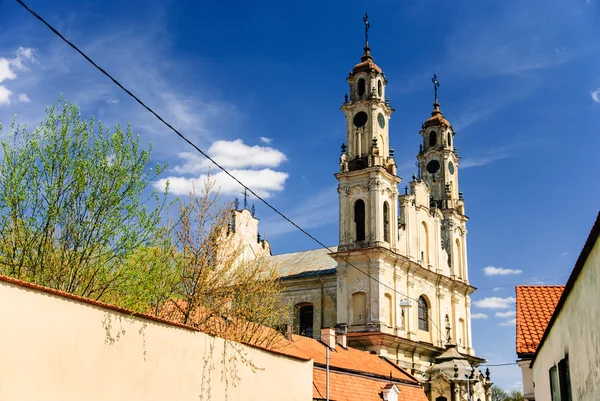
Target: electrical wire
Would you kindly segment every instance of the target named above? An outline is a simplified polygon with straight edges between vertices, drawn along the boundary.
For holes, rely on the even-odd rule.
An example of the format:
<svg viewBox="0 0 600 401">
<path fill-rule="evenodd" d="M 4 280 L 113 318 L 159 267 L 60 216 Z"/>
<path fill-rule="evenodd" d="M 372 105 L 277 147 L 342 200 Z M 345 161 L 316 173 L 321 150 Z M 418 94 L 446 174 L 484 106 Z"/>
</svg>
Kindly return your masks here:
<svg viewBox="0 0 600 401">
<path fill-rule="evenodd" d="M 260 196 L 250 188 L 245 185 L 237 178 L 182 134 L 158 114 L 95 62 L 74 44 L 63 36 L 60 32 L 51 25 L 42 17 L 28 6 L 21 0 L 15 0 L 25 9 L 48 28 L 62 40 L 77 52 L 91 64 L 115 84 L 177 135 L 185 142 L 193 148 L 241 186 L 249 192 L 269 208 L 297 229 L 329 252 L 334 253 L 334 251 L 301 227 Z M 342 256 L 340 258 L 349 265 L 382 286 L 401 296 L 414 301 L 418 303 L 418 299 L 412 298 L 389 286 L 363 271 Z M 427 312 L 428 319 L 444 338 L 444 334 Z"/>
<path fill-rule="evenodd" d="M 544 278 L 537 280 L 532 280 L 528 282 L 522 283 L 518 283 L 502 285 L 494 286 L 489 287 L 477 288 L 477 291 L 481 291 L 499 288 L 518 286 L 526 285 L 535 284 L 540 281 L 546 281 L 558 279 L 567 277 L 569 276 L 564 275 L 563 276 L 559 276 L 548 278 Z M 546 285 L 544 284 L 539 284 L 542 285 Z"/>
</svg>

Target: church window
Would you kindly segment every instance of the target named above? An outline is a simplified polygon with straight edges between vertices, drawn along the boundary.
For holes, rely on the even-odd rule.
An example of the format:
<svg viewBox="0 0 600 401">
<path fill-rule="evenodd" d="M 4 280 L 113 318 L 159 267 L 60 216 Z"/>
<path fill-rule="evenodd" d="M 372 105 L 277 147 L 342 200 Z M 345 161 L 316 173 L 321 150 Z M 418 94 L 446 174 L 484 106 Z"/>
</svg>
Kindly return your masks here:
<svg viewBox="0 0 600 401">
<path fill-rule="evenodd" d="M 354 209 L 354 216 L 356 235 L 356 241 L 365 241 L 365 206 L 364 201 L 359 199 L 355 202 Z"/>
<path fill-rule="evenodd" d="M 423 221 L 421 224 L 420 240 L 421 250 L 421 260 L 426 264 L 430 264 L 429 244 L 429 240 L 428 229 L 427 224 Z"/>
<path fill-rule="evenodd" d="M 357 91 L 358 96 L 362 96 L 364 95 L 366 86 L 365 82 L 366 81 L 362 78 L 358 80 Z"/>
<path fill-rule="evenodd" d="M 466 340 L 466 337 L 465 320 L 461 318 L 460 320 L 459 318 L 460 336 L 458 343 L 462 346 L 465 347 L 467 346 Z"/>
<path fill-rule="evenodd" d="M 362 325 L 366 324 L 367 319 L 366 312 L 366 292 L 358 292 L 353 294 L 352 295 L 352 308 L 353 324 L 358 325 Z"/>
<path fill-rule="evenodd" d="M 386 310 L 384 314 L 384 320 L 388 327 L 392 327 L 393 325 L 393 305 L 392 298 L 391 294 L 387 293 L 385 295 L 385 306 Z"/>
<path fill-rule="evenodd" d="M 383 225 L 384 237 L 384 241 L 389 242 L 389 208 L 388 203 L 387 201 L 383 203 Z"/>
<path fill-rule="evenodd" d="M 418 300 L 418 326 L 419 330 L 429 331 L 429 313 L 428 306 L 427 302 L 423 296 L 420 296 Z"/>
<path fill-rule="evenodd" d="M 447 138 L 448 146 L 452 147 L 452 137 L 450 132 L 447 133 Z"/>
<path fill-rule="evenodd" d="M 298 334 L 309 337 L 313 336 L 313 304 L 305 304 L 298 307 Z"/>
<path fill-rule="evenodd" d="M 431 131 L 429 134 L 429 146 L 431 147 L 436 145 L 437 141 L 437 135 L 435 131 Z"/>
<path fill-rule="evenodd" d="M 382 83 L 379 79 L 378 82 L 378 94 L 380 98 L 382 95 Z"/>
<path fill-rule="evenodd" d="M 455 258 L 456 262 L 456 269 L 455 274 L 456 274 L 458 278 L 463 278 L 463 269 L 462 250 L 460 241 L 457 237 L 455 244 L 455 248 L 456 256 Z"/>
<path fill-rule="evenodd" d="M 435 401 L 447 401 L 447 398 L 443 396 L 440 396 L 436 398 Z"/>
</svg>

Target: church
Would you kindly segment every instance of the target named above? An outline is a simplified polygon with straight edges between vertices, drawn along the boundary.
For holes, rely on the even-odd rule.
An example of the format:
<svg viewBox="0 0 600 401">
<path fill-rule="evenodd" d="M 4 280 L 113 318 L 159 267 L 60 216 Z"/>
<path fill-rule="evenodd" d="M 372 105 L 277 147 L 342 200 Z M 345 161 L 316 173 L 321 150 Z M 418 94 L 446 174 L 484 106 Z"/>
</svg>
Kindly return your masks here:
<svg viewBox="0 0 600 401">
<path fill-rule="evenodd" d="M 368 40 L 369 23 L 365 15 L 365 44 L 360 62 L 353 67 L 346 79 L 349 91 L 341 108 L 346 121 L 346 136 L 339 159 L 339 171 L 335 172 L 339 202 L 339 244 L 333 247 L 269 256 L 284 285 L 284 298 L 294 310 L 294 333 L 319 339 L 321 328 L 335 328 L 336 335 L 343 336 L 349 346 L 371 352 L 394 362 L 420 380 L 430 400 L 440 401 L 465 399 L 468 394 L 474 400 L 489 400 L 491 383 L 488 371 L 485 377 L 477 367 L 483 360 L 475 355 L 471 332 L 471 294 L 475 291 L 468 278 L 467 237 L 465 203 L 459 184 L 460 160 L 455 148 L 455 134 L 451 123 L 443 116 L 437 96 L 438 80 L 433 76 L 435 99 L 431 113 L 422 123 L 417 175 L 399 191 L 402 178 L 398 176 L 394 150 L 390 146 L 390 117 L 394 111 L 386 95 L 387 77 L 373 59 Z M 240 221 L 252 222 L 252 232 L 258 231 L 257 222 L 246 210 L 244 215 L 235 214 Z"/>
</svg>

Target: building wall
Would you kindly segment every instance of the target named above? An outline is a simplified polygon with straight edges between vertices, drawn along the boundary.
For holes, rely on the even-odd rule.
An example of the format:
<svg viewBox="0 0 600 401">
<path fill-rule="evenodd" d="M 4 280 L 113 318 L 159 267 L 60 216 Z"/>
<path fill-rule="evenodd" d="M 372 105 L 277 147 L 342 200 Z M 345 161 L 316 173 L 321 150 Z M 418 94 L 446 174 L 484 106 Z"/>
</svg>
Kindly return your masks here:
<svg viewBox="0 0 600 401">
<path fill-rule="evenodd" d="M 530 366 L 531 364 L 531 359 L 525 359 L 517 361 L 517 362 L 522 371 L 523 392 L 525 400 L 534 400 L 535 398 L 533 383 L 533 371 Z"/>
<path fill-rule="evenodd" d="M 584 265 L 581 272 L 552 327 L 545 341 L 538 350 L 537 356 L 533 366 L 533 378 L 535 385 L 535 400 L 551 400 L 549 378 L 549 369 L 556 364 L 568 354 L 572 397 L 573 401 L 584 400 L 597 400 L 600 393 L 600 308 L 598 302 L 598 295 L 600 291 L 600 240 L 597 240 Z"/>
<path fill-rule="evenodd" d="M 179 400 L 289 400 L 308 401 L 312 399 L 312 362 L 294 359 L 247 346 L 226 344 L 223 340 L 192 330 L 135 317 L 106 308 L 10 283 L 0 281 L 0 320 L 2 324 L 2 340 L 0 344 L 0 401 L 27 400 L 65 401 L 74 400 Z"/>
</svg>

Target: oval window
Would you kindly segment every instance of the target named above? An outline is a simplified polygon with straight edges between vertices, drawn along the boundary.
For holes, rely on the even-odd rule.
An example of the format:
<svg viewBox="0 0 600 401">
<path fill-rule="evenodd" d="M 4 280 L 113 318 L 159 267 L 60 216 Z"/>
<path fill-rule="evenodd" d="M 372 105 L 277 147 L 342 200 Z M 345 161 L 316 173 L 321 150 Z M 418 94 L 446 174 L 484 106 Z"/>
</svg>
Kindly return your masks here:
<svg viewBox="0 0 600 401">
<path fill-rule="evenodd" d="M 431 160 L 427 165 L 427 171 L 431 174 L 433 174 L 440 170 L 440 165 L 439 161 L 435 160 Z"/>
<path fill-rule="evenodd" d="M 361 78 L 361 79 L 358 80 L 357 91 L 358 96 L 363 96 L 365 92 L 365 86 L 366 88 L 365 80 Z"/>
<path fill-rule="evenodd" d="M 355 126 L 359 128 L 365 126 L 367 122 L 368 118 L 368 114 L 362 111 L 357 113 L 354 117 L 353 122 Z"/>
</svg>

